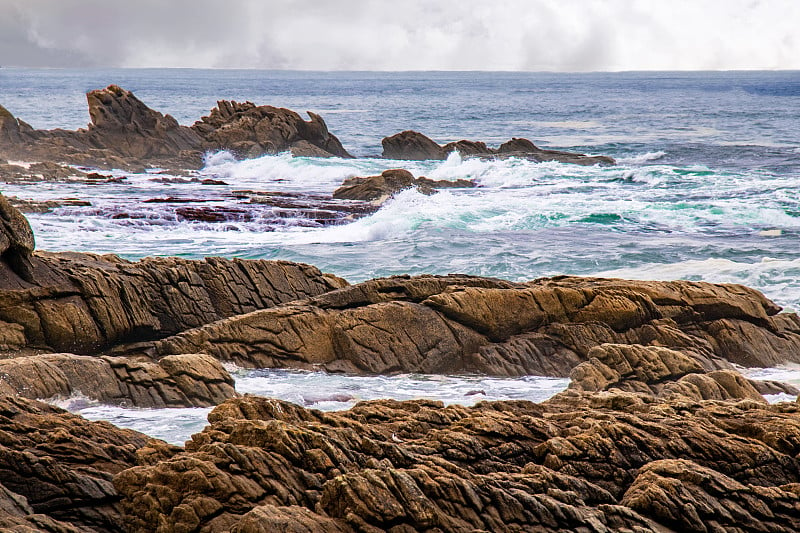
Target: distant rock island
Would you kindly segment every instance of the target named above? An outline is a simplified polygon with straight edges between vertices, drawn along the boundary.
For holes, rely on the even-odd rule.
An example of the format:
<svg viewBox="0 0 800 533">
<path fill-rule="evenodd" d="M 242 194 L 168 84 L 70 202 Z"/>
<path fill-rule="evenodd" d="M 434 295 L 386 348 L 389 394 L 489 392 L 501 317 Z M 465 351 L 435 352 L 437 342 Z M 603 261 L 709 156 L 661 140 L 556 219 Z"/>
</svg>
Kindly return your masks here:
<svg viewBox="0 0 800 533">
<path fill-rule="evenodd" d="M 0 106 L 0 159 L 61 163 L 108 169 L 139 170 L 150 167 L 193 169 L 201 167 L 203 153 L 227 149 L 242 159 L 289 151 L 295 156 L 352 158 L 336 136 L 329 132 L 326 123 L 319 115 L 309 112 L 310 120 L 303 120 L 299 114 L 288 109 L 245 102 L 219 101 L 216 108 L 191 126 L 180 125 L 174 118 L 149 108 L 132 93 L 116 85 L 88 92 L 87 99 L 91 123 L 87 128 L 74 131 L 35 129 Z M 450 152 L 457 151 L 466 156 L 499 157 L 522 157 L 538 161 L 556 161 L 586 165 L 615 163 L 612 158 L 540 149 L 527 139 L 513 139 L 494 150 L 482 143 L 464 140 L 441 146 L 418 132 L 406 131 L 383 139 L 383 157 L 393 159 L 445 159 Z"/>
</svg>

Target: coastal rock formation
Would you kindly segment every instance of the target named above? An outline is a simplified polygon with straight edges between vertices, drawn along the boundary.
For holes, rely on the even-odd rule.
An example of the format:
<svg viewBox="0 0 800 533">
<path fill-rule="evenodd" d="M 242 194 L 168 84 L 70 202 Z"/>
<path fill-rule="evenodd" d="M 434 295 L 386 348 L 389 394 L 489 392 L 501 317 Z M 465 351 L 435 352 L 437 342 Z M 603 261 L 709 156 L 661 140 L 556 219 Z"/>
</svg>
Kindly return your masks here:
<svg viewBox="0 0 800 533">
<path fill-rule="evenodd" d="M 87 128 L 74 131 L 57 130 L 36 130 L 0 105 L 0 157 L 8 159 L 63 163 L 140 171 L 147 167 L 184 168 L 200 168 L 205 150 L 227 150 L 249 157 L 289 150 L 298 155 L 351 157 L 334 135 L 330 134 L 324 121 L 319 115 L 310 112 L 311 121 L 304 121 L 292 110 L 245 103 L 221 101 L 211 113 L 190 127 L 180 125 L 174 117 L 150 109 L 132 93 L 116 85 L 86 93 L 91 122 Z"/>
<path fill-rule="evenodd" d="M 142 463 L 138 454 L 149 442 L 148 453 L 152 458 L 167 458 L 178 449 L 131 430 L 119 429 L 105 422 L 91 422 L 44 403 L 0 395 L 0 522 L 3 531 L 94 532 L 118 532 L 122 522 L 119 503 L 120 498 L 111 481 L 115 474 Z"/>
<path fill-rule="evenodd" d="M 259 107 L 250 102 L 242 103 L 222 100 L 210 113 L 192 126 L 192 130 L 203 137 L 203 150 L 214 150 L 227 149 L 245 157 L 254 157 L 286 151 L 290 151 L 297 156 L 328 157 L 352 157 L 344 148 L 339 140 L 329 132 L 324 120 L 317 114 L 308 111 L 311 121 L 305 121 L 295 112 L 287 109 L 264 105 Z"/>
<path fill-rule="evenodd" d="M 374 531 L 718 531 L 757 525 L 764 531 L 793 531 L 800 527 L 800 413 L 796 404 L 769 405 L 748 400 L 717 402 L 678 398 L 669 402 L 630 392 L 583 393 L 569 390 L 540 405 L 524 401 L 483 402 L 471 408 L 424 400 L 401 402 L 386 400 L 363 402 L 346 412 L 325 413 L 270 399 L 250 397 L 228 401 L 209 414 L 210 426 L 187 442 L 185 451 L 157 463 L 119 472 L 113 483 L 123 497 L 124 523 L 128 530 L 268 531 L 264 524 L 275 524 L 292 531 L 315 530 L 337 532 Z"/>
<path fill-rule="evenodd" d="M 520 138 L 513 138 L 495 149 L 487 147 L 485 143 L 465 140 L 449 143 L 443 146 L 439 145 L 421 133 L 409 130 L 382 139 L 383 157 L 388 159 L 409 160 L 444 160 L 451 152 L 456 151 L 465 156 L 492 157 L 516 157 L 528 159 L 538 162 L 551 161 L 583 165 L 612 165 L 616 163 L 613 158 L 606 156 L 590 156 L 583 154 L 552 150 L 541 149 L 528 140 Z"/>
<path fill-rule="evenodd" d="M 455 181 L 447 180 L 432 180 L 425 177 L 415 178 L 409 171 L 402 169 L 391 169 L 383 171 L 379 176 L 359 177 L 347 178 L 338 189 L 333 192 L 333 199 L 342 199 L 368 201 L 379 204 L 399 191 L 413 187 L 424 194 L 433 194 L 436 189 L 447 188 L 471 188 L 477 186 L 473 180 L 460 179 Z"/>
<path fill-rule="evenodd" d="M 31 350 L 91 354 L 121 343 L 153 340 L 224 318 L 323 293 L 346 285 L 345 281 L 307 265 L 285 262 L 229 260 L 214 257 L 199 261 L 170 258 L 152 258 L 133 263 L 114 256 L 71 253 L 34 253 L 34 238 L 27 219 L 0 195 L 0 351 L 15 355 Z"/>
<path fill-rule="evenodd" d="M 216 405 L 236 396 L 233 379 L 217 360 L 205 354 L 187 354 L 165 357 L 157 362 L 138 361 L 122 357 L 99 357 L 68 354 L 45 354 L 0 360 L 0 395 L 19 396 L 31 399 L 64 398 L 77 394 L 105 403 L 151 408 L 178 407 L 207 407 Z"/>
<path fill-rule="evenodd" d="M 365 374 L 400 372 L 475 373 L 498 376 L 541 375 L 566 377 L 576 365 L 593 357 L 590 350 L 605 343 L 661 346 L 685 353 L 707 371 L 730 368 L 732 362 L 746 366 L 773 366 L 786 361 L 800 362 L 800 320 L 795 314 L 779 313 L 780 308 L 759 293 L 743 286 L 682 281 L 650 282 L 574 277 L 546 278 L 523 284 L 466 276 L 403 276 L 373 280 L 301 301 L 236 316 L 136 348 L 149 357 L 186 353 L 205 353 L 249 367 L 314 368 Z"/>
</svg>

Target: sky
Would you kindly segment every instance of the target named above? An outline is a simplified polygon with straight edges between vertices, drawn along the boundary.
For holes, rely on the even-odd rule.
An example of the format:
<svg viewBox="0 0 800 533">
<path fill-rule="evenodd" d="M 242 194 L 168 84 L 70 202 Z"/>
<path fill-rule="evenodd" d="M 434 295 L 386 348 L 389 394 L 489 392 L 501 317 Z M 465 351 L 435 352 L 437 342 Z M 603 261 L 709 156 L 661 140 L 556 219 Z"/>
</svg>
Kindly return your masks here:
<svg viewBox="0 0 800 533">
<path fill-rule="evenodd" d="M 314 70 L 448 70 L 569 71 L 800 69 L 800 0 L 309 0 L 144 0 L 113 2 L 106 0 L 0 0 L 0 66 L 49 67 L 145 67 L 246 68 Z"/>
</svg>

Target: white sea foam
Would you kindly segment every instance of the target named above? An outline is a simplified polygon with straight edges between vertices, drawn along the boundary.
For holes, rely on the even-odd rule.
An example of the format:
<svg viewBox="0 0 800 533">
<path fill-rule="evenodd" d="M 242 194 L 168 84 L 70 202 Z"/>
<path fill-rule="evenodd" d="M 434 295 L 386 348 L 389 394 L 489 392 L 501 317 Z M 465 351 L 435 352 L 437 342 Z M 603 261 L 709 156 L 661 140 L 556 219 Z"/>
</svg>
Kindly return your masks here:
<svg viewBox="0 0 800 533">
<path fill-rule="evenodd" d="M 663 158 L 667 153 L 663 151 L 655 151 L 629 156 L 617 158 L 618 164 L 629 165 L 639 165 Z"/>
</svg>

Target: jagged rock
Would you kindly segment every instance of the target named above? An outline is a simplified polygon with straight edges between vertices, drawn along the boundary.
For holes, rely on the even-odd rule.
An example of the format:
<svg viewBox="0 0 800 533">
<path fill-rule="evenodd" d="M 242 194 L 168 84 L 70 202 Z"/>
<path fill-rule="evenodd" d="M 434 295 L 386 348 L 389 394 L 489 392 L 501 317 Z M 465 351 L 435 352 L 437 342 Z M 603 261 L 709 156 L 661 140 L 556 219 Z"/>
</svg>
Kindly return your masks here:
<svg viewBox="0 0 800 533">
<path fill-rule="evenodd" d="M 570 388 L 582 391 L 606 391 L 612 389 L 644 393 L 650 393 L 669 398 L 682 396 L 697 400 L 748 399 L 761 402 L 766 402 L 753 383 L 737 372 L 730 370 L 705 371 L 697 359 L 685 353 L 657 346 L 602 344 L 591 349 L 588 355 L 589 359 L 575 367 L 570 374 Z"/>
<path fill-rule="evenodd" d="M 289 531 L 307 531 L 315 521 L 326 531 L 654 531 L 683 530 L 704 523 L 730 528 L 758 525 L 765 531 L 792 531 L 800 527 L 800 454 L 800 410 L 793 404 L 769 405 L 752 401 L 726 402 L 664 401 L 653 396 L 620 392 L 582 393 L 569 390 L 540 405 L 522 401 L 484 402 L 469 408 L 422 400 L 402 402 L 384 400 L 361 402 L 349 411 L 326 413 L 271 399 L 248 397 L 227 401 L 209 415 L 210 426 L 187 442 L 185 451 L 159 462 L 128 469 L 114 477 L 114 485 L 123 496 L 124 524 L 132 532 L 155 530 L 260 531 L 258 524 L 277 524 Z"/>
<path fill-rule="evenodd" d="M 455 181 L 445 180 L 433 180 L 423 177 L 416 178 L 409 172 L 403 169 L 389 169 L 376 176 L 347 178 L 333 193 L 333 198 L 342 199 L 368 201 L 379 204 L 401 190 L 414 187 L 424 194 L 431 194 L 440 188 L 469 188 L 477 186 L 473 180 L 460 179 Z"/>
<path fill-rule="evenodd" d="M 78 393 L 104 403 L 130 405 L 140 407 L 156 408 L 193 406 L 198 407 L 213 406 L 236 396 L 233 379 L 217 360 L 205 354 L 185 354 L 166 357 L 155 363 L 130 360 L 123 357 L 98 357 L 69 354 L 47 354 L 0 360 L 0 394 L 36 399 L 46 399 L 54 397 L 67 397 Z"/>
<path fill-rule="evenodd" d="M 383 153 L 383 157 L 388 159 L 405 160 L 442 160 L 446 158 L 447 154 L 442 147 L 429 138 L 422 134 L 411 130 L 408 130 L 382 139 Z"/>
<path fill-rule="evenodd" d="M 295 112 L 287 109 L 270 106 L 257 106 L 250 102 L 242 103 L 222 100 L 210 113 L 192 126 L 192 130 L 203 138 L 203 148 L 209 150 L 230 149 L 242 156 L 251 156 L 290 151 L 297 155 L 317 157 L 352 157 L 343 147 L 338 139 L 329 132 L 323 119 L 317 114 L 308 111 L 311 121 L 305 121 Z"/>
<path fill-rule="evenodd" d="M 382 140 L 384 158 L 407 160 L 445 160 L 451 152 L 456 151 L 463 156 L 492 157 L 516 157 L 528 159 L 538 162 L 551 161 L 583 165 L 613 165 L 617 162 L 613 158 L 606 156 L 589 156 L 584 154 L 552 150 L 541 149 L 527 139 L 513 138 L 496 149 L 488 148 L 485 143 L 466 140 L 462 140 L 441 146 L 421 133 L 409 130 L 387 137 Z"/>
<path fill-rule="evenodd" d="M 315 267 L 285 262 L 229 260 L 218 258 L 195 261 L 170 258 L 152 258 L 133 263 L 114 256 L 67 253 L 42 253 L 30 255 L 30 276 L 22 277 L 11 267 L 12 263 L 0 262 L 0 320 L 4 325 L 0 340 L 7 350 L 33 349 L 84 354 L 92 354 L 121 343 L 145 341 L 166 336 L 229 316 L 245 313 L 284 302 L 319 294 L 342 286 L 345 282 L 338 278 L 320 273 Z"/>
<path fill-rule="evenodd" d="M 55 130 L 35 130 L 0 106 L 0 157 L 44 162 L 26 169 L 0 168 L 0 175 L 8 174 L 16 179 L 41 175 L 40 179 L 60 179 L 84 174 L 67 168 L 63 176 L 53 163 L 63 163 L 140 171 L 147 167 L 180 168 L 200 168 L 204 152 L 208 150 L 229 150 L 248 158 L 292 149 L 302 155 L 351 157 L 334 135 L 330 134 L 324 121 L 319 115 L 309 113 L 311 121 L 303 121 L 298 114 L 290 110 L 252 104 L 221 101 L 211 113 L 191 127 L 181 126 L 171 115 L 164 115 L 149 108 L 132 93 L 116 85 L 111 85 L 106 88 L 86 93 L 91 123 L 88 128 L 75 131 Z"/>
<path fill-rule="evenodd" d="M 667 347 L 691 357 L 693 367 L 711 371 L 731 368 L 731 361 L 765 367 L 780 362 L 800 362 L 800 334 L 796 314 L 778 314 L 779 308 L 756 291 L 742 286 L 688 282 L 649 282 L 588 278 L 544 278 L 523 285 L 476 277 L 424 277 L 399 277 L 374 280 L 298 302 L 234 317 L 140 347 L 142 353 L 152 357 L 183 353 L 205 353 L 246 366 L 265 367 L 314 368 L 361 373 L 414 372 L 471 373 L 505 376 L 534 374 L 566 377 L 577 364 L 591 358 L 592 349 L 605 343 Z M 721 322 L 741 326 L 736 353 L 731 350 L 729 329 L 719 327 Z"/>
<path fill-rule="evenodd" d="M 138 464 L 137 451 L 152 441 L 146 436 L 134 431 L 119 429 L 105 422 L 91 422 L 52 406 L 40 402 L 4 396 L 0 401 L 0 486 L 16 495 L 16 511 L 0 513 L 0 524 L 7 524 L 10 516 L 14 516 L 20 527 L 25 526 L 30 528 L 15 531 L 41 531 L 64 532 L 80 531 L 115 532 L 120 530 L 119 496 L 111 481 L 114 474 Z M 176 448 L 167 449 L 165 444 L 151 443 L 162 448 L 162 458 L 175 454 Z"/>
</svg>

